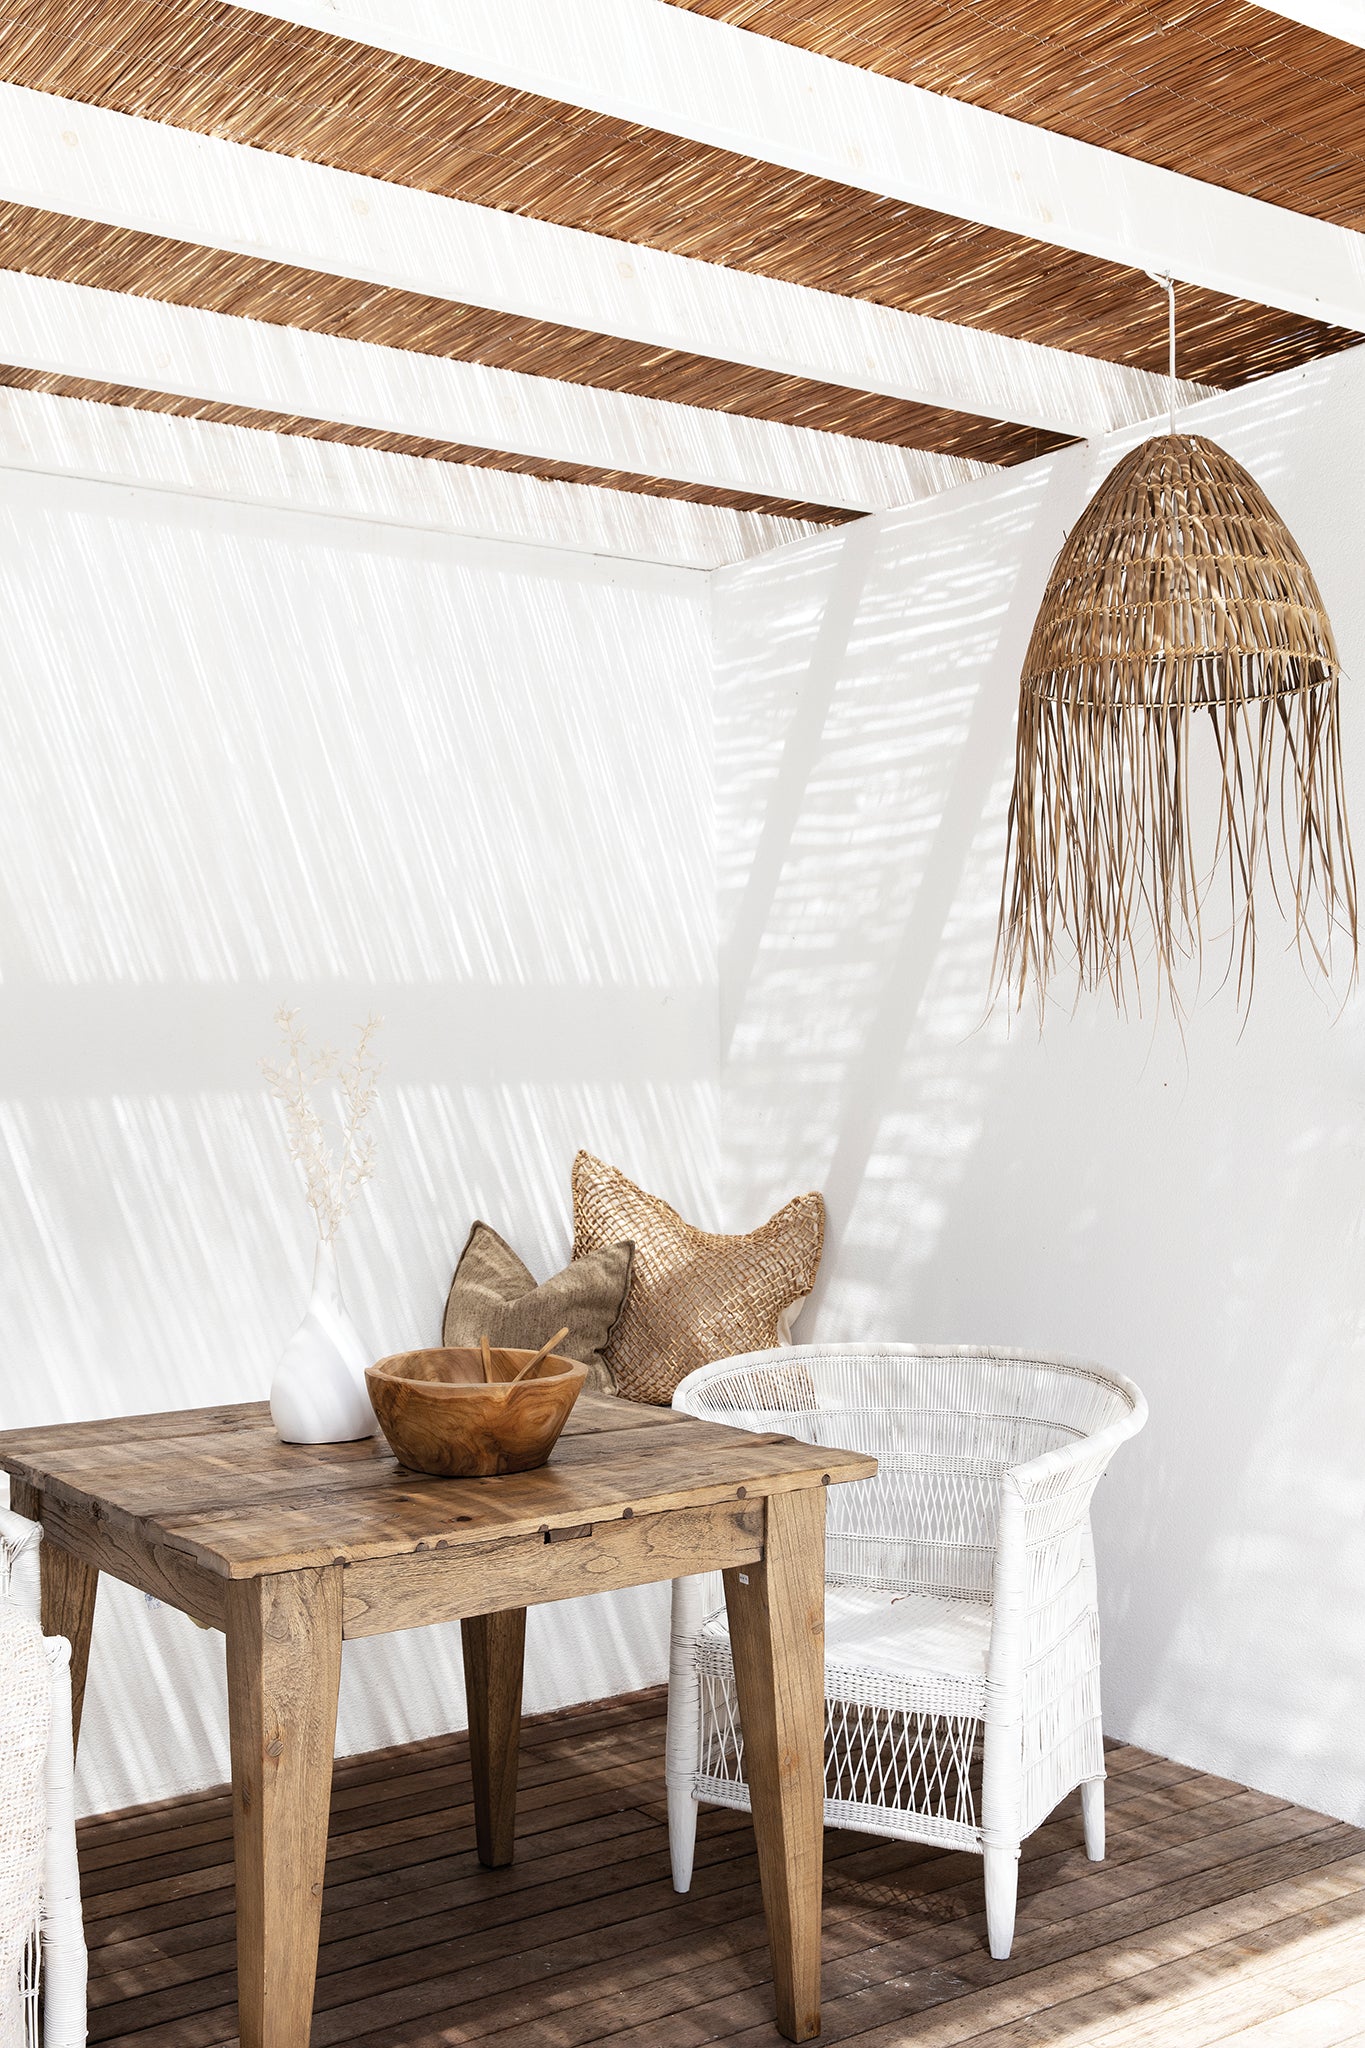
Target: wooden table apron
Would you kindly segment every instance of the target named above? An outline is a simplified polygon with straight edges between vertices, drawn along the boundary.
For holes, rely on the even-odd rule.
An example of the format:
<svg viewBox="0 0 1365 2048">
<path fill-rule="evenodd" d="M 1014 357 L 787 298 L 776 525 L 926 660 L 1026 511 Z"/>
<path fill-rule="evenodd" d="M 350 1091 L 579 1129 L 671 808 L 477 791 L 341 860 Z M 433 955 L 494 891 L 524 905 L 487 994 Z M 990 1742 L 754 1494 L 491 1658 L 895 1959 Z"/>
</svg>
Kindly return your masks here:
<svg viewBox="0 0 1365 2048">
<path fill-rule="evenodd" d="M 0 1466 L 10 1472 L 12 1506 L 43 1524 L 43 1627 L 72 1640 L 73 1712 L 78 1733 L 99 1571 L 106 1571 L 226 1634 L 234 1817 L 241 2048 L 307 2048 L 314 1993 L 342 1640 L 459 1619 L 462 1631 L 478 1857 L 492 1868 L 512 1861 L 526 1607 L 711 1570 L 723 1571 L 780 2031 L 798 2042 L 818 2034 L 823 1798 L 823 1583 L 825 1486 L 873 1473 L 871 1458 L 697 1421 L 601 1396 L 583 1396 L 548 1468 L 493 1480 L 432 1480 L 401 1470 L 381 1442 L 288 1448 L 275 1438 L 264 1403 L 0 1434 Z"/>
</svg>

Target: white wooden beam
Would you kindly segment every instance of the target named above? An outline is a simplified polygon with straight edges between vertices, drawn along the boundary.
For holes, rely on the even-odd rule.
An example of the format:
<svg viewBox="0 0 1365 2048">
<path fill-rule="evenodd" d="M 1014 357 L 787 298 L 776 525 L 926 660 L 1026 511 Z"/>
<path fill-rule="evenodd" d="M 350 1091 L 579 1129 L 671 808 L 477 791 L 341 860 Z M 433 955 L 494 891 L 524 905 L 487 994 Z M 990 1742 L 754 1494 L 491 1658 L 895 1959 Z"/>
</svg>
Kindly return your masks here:
<svg viewBox="0 0 1365 2048">
<path fill-rule="evenodd" d="M 1152 417 L 1165 407 L 1164 380 L 1152 374 L 408 188 L 7 85 L 0 85 L 0 195 L 13 201 L 335 274 L 696 354 L 1068 433 L 1088 434 Z M 1209 395 L 1203 387 L 1185 386 L 1185 402 Z"/>
<path fill-rule="evenodd" d="M 10 271 L 0 271 L 0 358 L 22 367 L 537 458 L 856 510 L 890 509 L 989 472 L 986 465 L 933 455 L 326 335 Z"/>
<path fill-rule="evenodd" d="M 530 477 L 0 386 L 0 468 L 17 469 L 343 518 L 709 570 L 808 536 L 812 528 L 797 521 Z"/>
<path fill-rule="evenodd" d="M 1264 202 L 653 0 L 506 0 L 454 7 L 438 0 L 239 0 L 250 11 L 293 21 L 928 208 L 1358 330 L 1365 330 L 1365 236 Z M 1346 20 L 1359 13 L 1359 0 L 1322 0 L 1281 11 Z"/>
<path fill-rule="evenodd" d="M 1346 43 L 1365 47 L 1365 0 L 1287 0 L 1252 0 L 1263 10 L 1297 22 Z"/>
</svg>

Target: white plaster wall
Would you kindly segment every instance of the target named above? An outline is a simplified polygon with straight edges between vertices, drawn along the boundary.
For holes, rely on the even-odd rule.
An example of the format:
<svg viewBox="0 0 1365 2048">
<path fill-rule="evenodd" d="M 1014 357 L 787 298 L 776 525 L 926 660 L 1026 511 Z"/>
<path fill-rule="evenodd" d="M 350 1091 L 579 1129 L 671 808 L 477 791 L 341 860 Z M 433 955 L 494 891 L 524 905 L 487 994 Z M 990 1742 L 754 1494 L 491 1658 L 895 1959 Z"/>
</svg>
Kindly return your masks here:
<svg viewBox="0 0 1365 2048">
<path fill-rule="evenodd" d="M 1086 496 L 1133 436 L 1124 434 L 720 573 L 713 580 L 719 716 L 723 1128 L 729 1216 L 747 1224 L 795 1189 L 823 1184 L 832 1210 L 826 1266 L 804 1335 L 1034 1344 L 1108 1360 L 1144 1385 L 1153 1415 L 1147 1433 L 1118 1459 L 1097 1500 L 1109 1728 L 1159 1751 L 1358 1821 L 1365 1818 L 1365 1286 L 1362 1282 L 1365 1012 L 1357 998 L 1338 1008 L 1309 987 L 1268 904 L 1253 1009 L 1241 1035 L 1232 989 L 1205 988 L 1181 1037 L 1168 1020 L 1119 1020 L 1098 1001 L 1054 1008 L 1045 1028 L 984 1015 L 1000 885 L 1019 664 L 1052 558 Z M 1188 417 L 1247 463 L 1285 515 L 1317 570 L 1351 677 L 1343 712 L 1353 821 L 1365 876 L 1365 351 L 1210 402 Z"/>
<path fill-rule="evenodd" d="M 258 1397 L 303 1306 L 311 1264 L 308 1218 L 257 1068 L 282 999 L 335 1040 L 374 1007 L 386 1017 L 379 1173 L 340 1245 L 351 1311 L 377 1354 L 433 1339 L 453 1259 L 476 1212 L 503 1230 L 542 1274 L 569 1255 L 569 1162 L 582 1142 L 705 1215 L 716 1179 L 713 759 L 705 580 L 694 574 L 0 471 L 0 1302 L 0 1427 Z M 221 1639 L 105 1580 L 100 1597 L 81 1757 L 82 1803 L 101 1809 L 221 1780 L 228 1772 Z M 666 1588 L 534 1612 L 527 1659 L 530 1710 L 660 1680 L 666 1663 Z M 353 1751 L 463 1724 L 458 1635 L 450 1628 L 348 1646 L 338 1746 Z"/>
</svg>

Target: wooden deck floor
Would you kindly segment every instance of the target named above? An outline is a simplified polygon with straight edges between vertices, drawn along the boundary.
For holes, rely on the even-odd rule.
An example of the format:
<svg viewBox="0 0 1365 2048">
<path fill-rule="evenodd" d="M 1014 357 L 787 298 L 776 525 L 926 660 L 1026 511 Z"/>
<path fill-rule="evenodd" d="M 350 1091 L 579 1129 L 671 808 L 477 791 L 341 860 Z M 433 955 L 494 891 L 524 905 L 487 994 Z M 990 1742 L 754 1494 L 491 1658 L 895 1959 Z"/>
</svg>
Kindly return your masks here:
<svg viewBox="0 0 1365 2048">
<path fill-rule="evenodd" d="M 655 1692 L 526 1724 L 518 1860 L 509 1872 L 486 1873 L 476 1864 L 463 1737 L 341 1762 L 336 1777 L 314 2047 L 418 2048 L 493 2040 L 508 2048 L 686 2048 L 716 2040 L 735 2048 L 773 2048 L 770 1984 L 748 1817 L 703 1813 L 694 1890 L 684 1901 L 669 1888 L 662 1778 L 663 1695 Z M 1110 1754 L 1108 1862 L 1086 1862 L 1076 1799 L 1025 1845 L 1015 1956 L 994 1964 L 986 1951 L 979 1862 L 969 1857 L 831 1833 L 827 1839 L 823 2040 L 874 2048 L 1072 2044 L 1318 2048 L 1365 2041 L 1365 1834 L 1128 1747 Z M 208 2048 L 235 2040 L 230 1809 L 222 1791 L 81 1824 L 94 2041 L 148 2048 Z"/>
</svg>

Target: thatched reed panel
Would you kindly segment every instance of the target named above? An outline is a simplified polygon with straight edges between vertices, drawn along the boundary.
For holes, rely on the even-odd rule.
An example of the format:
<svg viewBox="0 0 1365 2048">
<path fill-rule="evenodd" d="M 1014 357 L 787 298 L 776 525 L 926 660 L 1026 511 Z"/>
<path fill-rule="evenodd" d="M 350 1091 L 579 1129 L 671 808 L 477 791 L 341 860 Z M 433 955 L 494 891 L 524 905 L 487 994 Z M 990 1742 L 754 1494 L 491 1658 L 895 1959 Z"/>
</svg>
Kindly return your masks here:
<svg viewBox="0 0 1365 2048">
<path fill-rule="evenodd" d="M 888 6 L 885 0 L 672 0 L 681 7 L 1251 195 L 1352 228 L 1365 228 L 1365 52 L 1242 0 L 918 0 L 914 6 Z"/>
<path fill-rule="evenodd" d="M 821 526 L 837 525 L 862 516 L 848 510 L 591 467 L 268 411 L 53 373 L 32 371 L 0 363 L 0 387 L 46 392 L 55 395 L 292 435 L 446 462 L 510 471 L 543 479 L 589 485 L 743 511 L 755 511 Z"/>
<path fill-rule="evenodd" d="M 1080 990 L 1108 989 L 1122 1008 L 1149 977 L 1180 1006 L 1179 969 L 1203 958 L 1207 903 L 1218 906 L 1211 937 L 1228 931 L 1228 967 L 1246 1001 L 1255 975 L 1257 877 L 1290 913 L 1304 960 L 1330 973 L 1334 939 L 1354 975 L 1357 957 L 1355 876 L 1343 786 L 1338 715 L 1340 661 L 1331 626 L 1309 564 L 1255 479 L 1221 447 L 1204 437 L 1169 433 L 1143 442 L 1116 465 L 1076 524 L 1054 564 L 1024 661 L 997 963 L 1001 982 L 1020 1004 L 1031 988 L 1040 1005 L 1058 968 L 1075 965 Z"/>
<path fill-rule="evenodd" d="M 1061 445 L 1064 438 L 1035 429 L 672 351 L 320 273 L 0 201 L 0 262 L 9 269 L 244 317 L 751 417 L 1009 465 Z"/>
<path fill-rule="evenodd" d="M 742 269 L 1153 369 L 1163 368 L 1161 321 L 1153 320 L 1146 283 L 1126 268 L 871 195 L 523 92 L 519 93 L 210 0 L 8 0 L 0 31 L 0 74 L 17 83 L 276 151 Z M 1339 330 L 1187 287 L 1181 303 L 1182 373 L 1193 379 L 1226 386 L 1297 364 L 1347 343 Z"/>
</svg>

